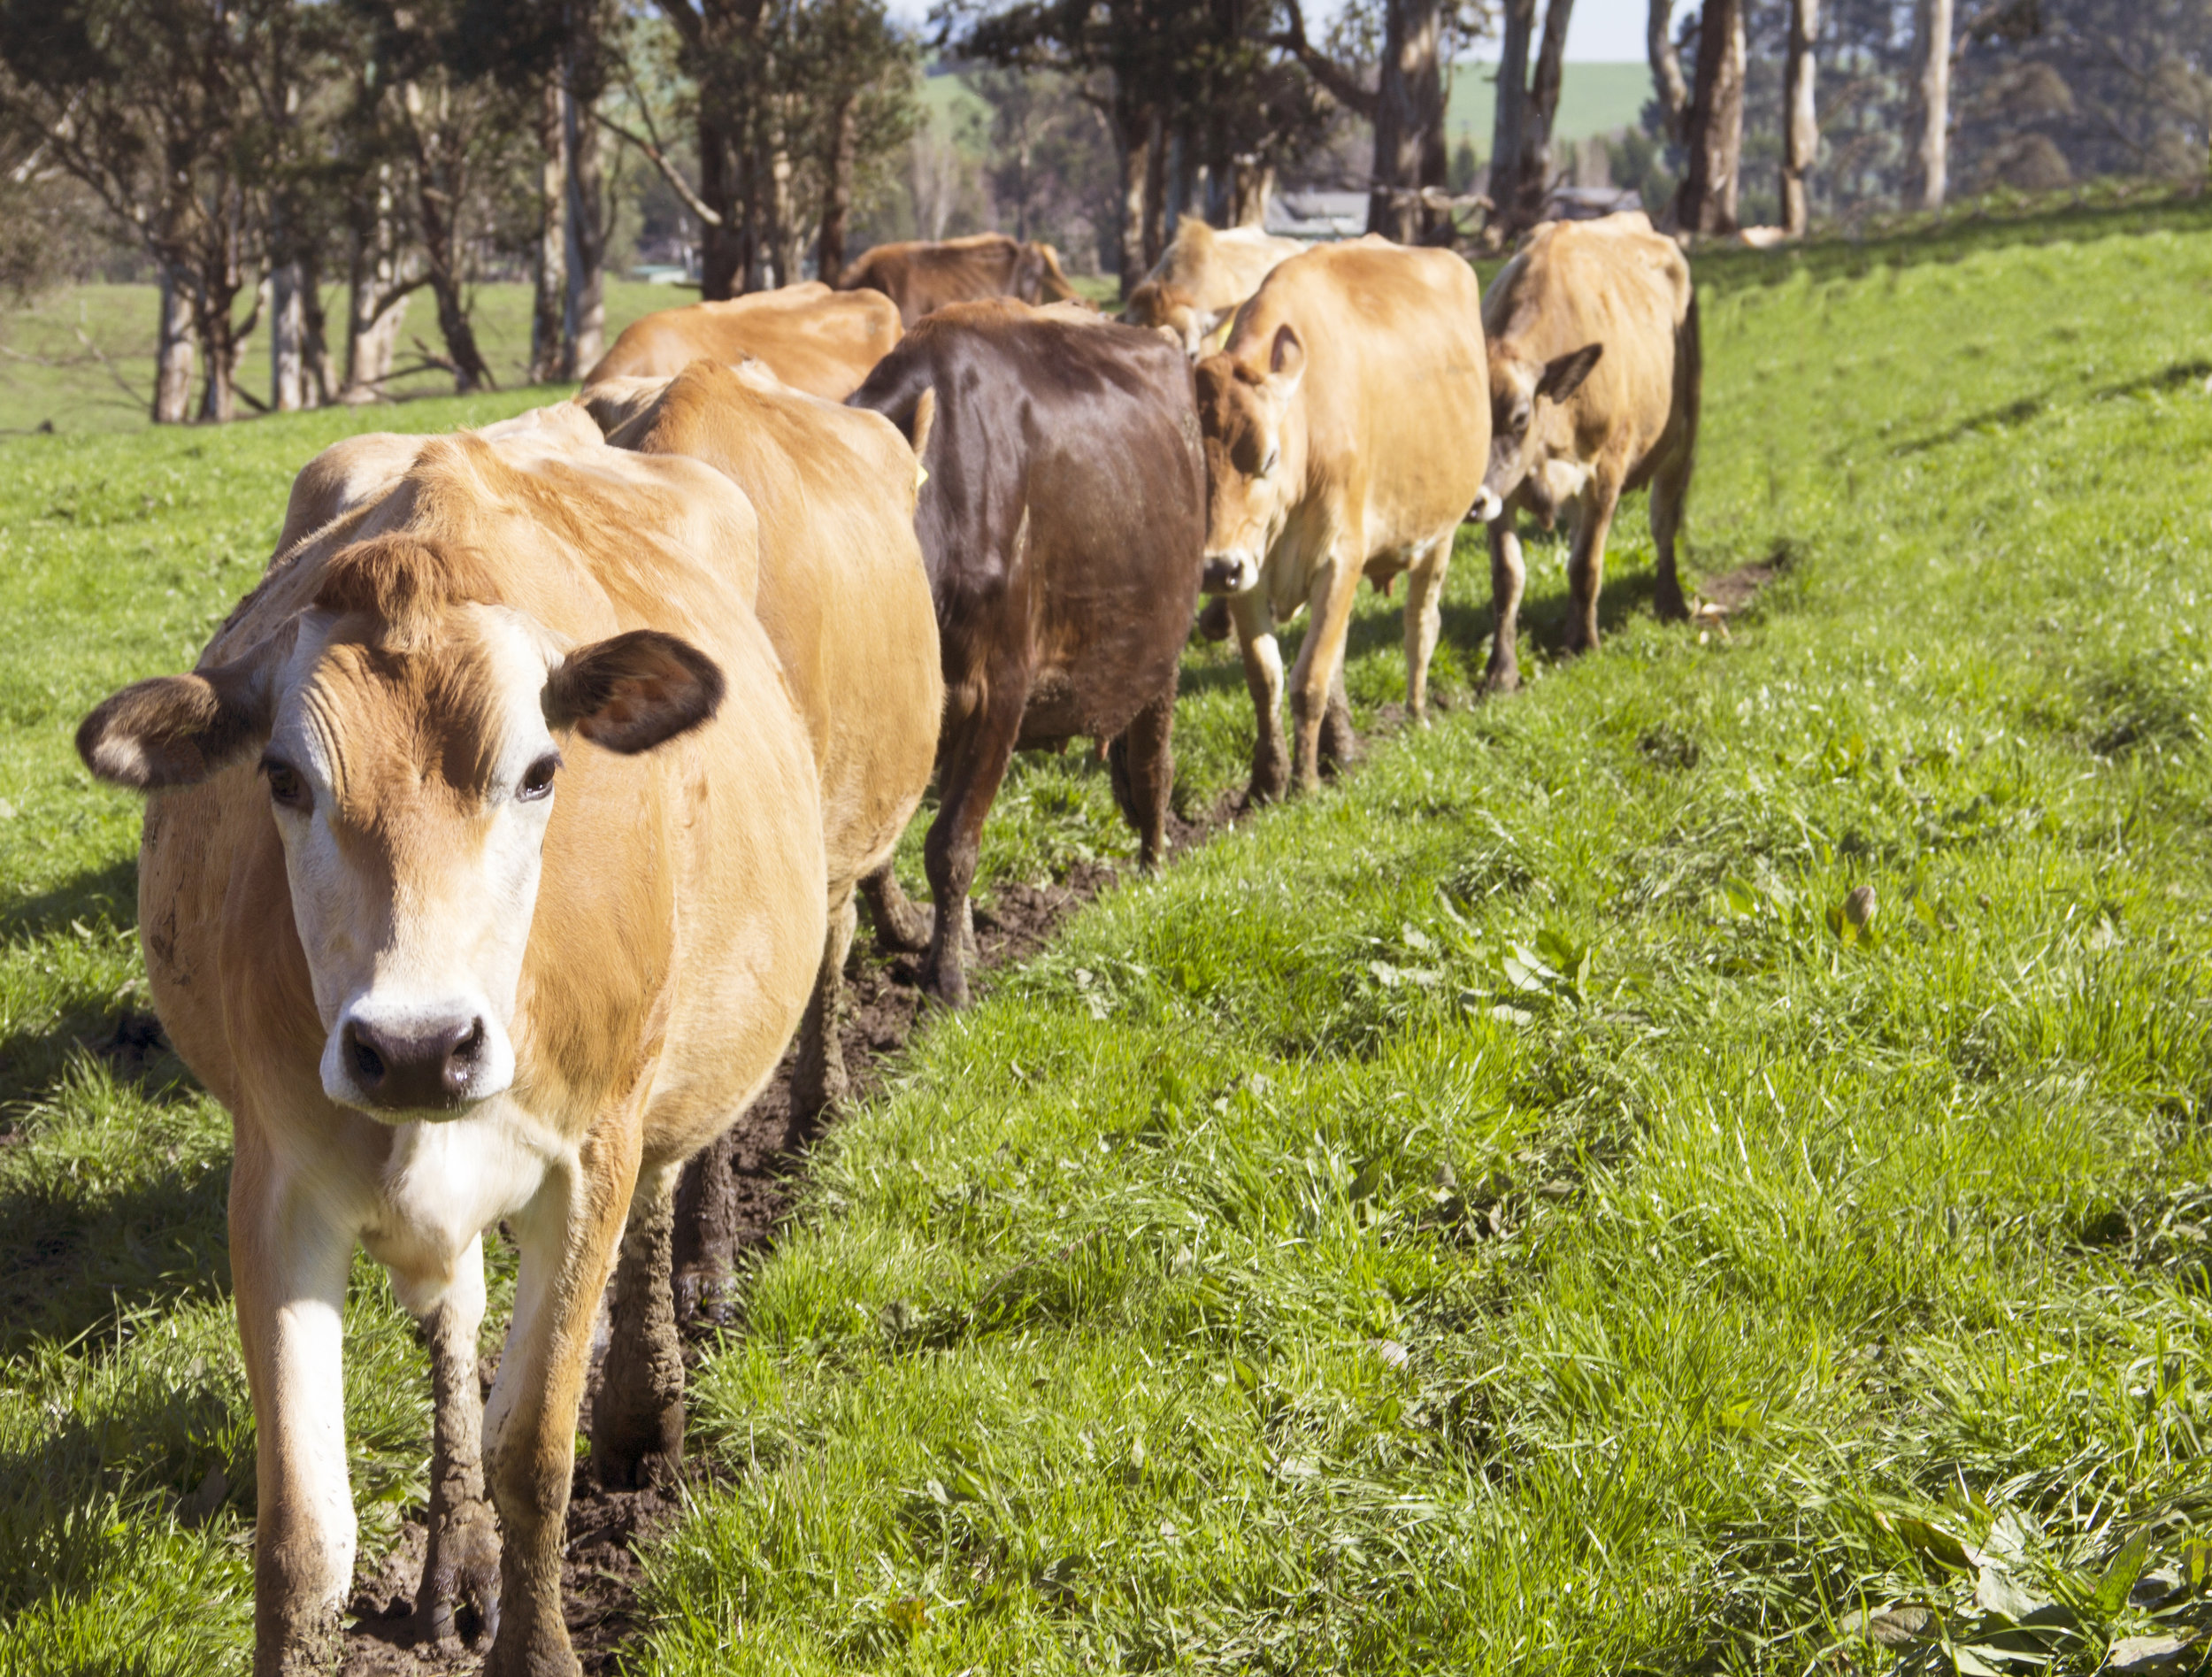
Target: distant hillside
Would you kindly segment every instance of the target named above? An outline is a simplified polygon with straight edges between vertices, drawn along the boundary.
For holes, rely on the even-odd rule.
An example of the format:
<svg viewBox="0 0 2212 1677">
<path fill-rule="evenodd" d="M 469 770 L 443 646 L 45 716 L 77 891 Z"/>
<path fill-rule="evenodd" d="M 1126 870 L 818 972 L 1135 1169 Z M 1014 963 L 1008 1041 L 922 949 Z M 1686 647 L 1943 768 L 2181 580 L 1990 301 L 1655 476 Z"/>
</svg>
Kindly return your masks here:
<svg viewBox="0 0 2212 1677">
<path fill-rule="evenodd" d="M 1632 62 L 1569 64 L 1564 67 L 1561 106 L 1555 130 L 1557 139 L 1574 140 L 1635 125 L 1651 90 L 1650 73 L 1646 66 Z M 1447 122 L 1452 146 L 1471 136 L 1479 155 L 1488 155 L 1494 107 L 1494 65 L 1467 63 L 1455 67 L 1448 96 Z M 956 74 L 936 74 L 927 78 L 923 100 L 933 119 L 942 123 L 956 110 L 970 110 L 987 119 L 987 110 Z"/>
</svg>

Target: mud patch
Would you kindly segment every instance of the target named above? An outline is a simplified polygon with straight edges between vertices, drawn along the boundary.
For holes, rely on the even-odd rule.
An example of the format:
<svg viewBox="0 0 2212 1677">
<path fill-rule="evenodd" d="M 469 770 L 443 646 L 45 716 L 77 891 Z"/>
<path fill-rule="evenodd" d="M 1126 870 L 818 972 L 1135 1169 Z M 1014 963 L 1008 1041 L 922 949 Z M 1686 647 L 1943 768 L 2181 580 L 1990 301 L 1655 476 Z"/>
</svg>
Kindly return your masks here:
<svg viewBox="0 0 2212 1677">
<path fill-rule="evenodd" d="M 1789 565 L 1794 555 L 1790 544 L 1783 542 L 1765 559 L 1749 564 L 1707 581 L 1697 592 L 1701 605 L 1694 612 L 1694 618 L 1728 617 L 1742 611 Z"/>
</svg>

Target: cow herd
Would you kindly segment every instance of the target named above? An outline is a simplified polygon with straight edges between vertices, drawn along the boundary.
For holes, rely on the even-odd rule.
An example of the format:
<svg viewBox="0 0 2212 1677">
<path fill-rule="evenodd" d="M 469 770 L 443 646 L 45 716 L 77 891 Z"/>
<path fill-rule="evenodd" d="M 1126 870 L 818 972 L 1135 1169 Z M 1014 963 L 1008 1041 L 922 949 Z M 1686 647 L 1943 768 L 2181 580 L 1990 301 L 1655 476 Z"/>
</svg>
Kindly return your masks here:
<svg viewBox="0 0 2212 1677">
<path fill-rule="evenodd" d="M 795 1107 L 818 1112 L 845 1089 L 837 1027 L 841 981 L 862 900 L 884 945 L 922 951 L 925 987 L 964 1003 L 980 828 L 1016 750 L 1095 741 L 1148 867 L 1164 850 L 1178 665 L 1202 590 L 1237 635 L 1256 718 L 1252 796 L 1305 788 L 1355 748 L 1341 673 L 1356 588 L 1404 579 L 1408 712 L 1421 717 L 1454 535 L 1471 516 L 1487 522 L 1498 615 L 1486 683 L 1510 688 L 1522 565 L 1513 517 L 1573 514 L 1571 645 L 1593 647 L 1606 530 L 1622 491 L 1650 484 L 1662 614 L 1683 610 L 1673 548 L 1694 446 L 1699 354 L 1689 273 L 1678 250 L 1636 217 L 1541 228 L 1483 296 L 1464 261 L 1371 238 L 1310 250 L 1188 223 L 1119 322 L 1076 304 L 1048 248 L 989 238 L 872 251 L 841 279 L 649 316 L 623 334 L 574 400 L 448 437 L 364 435 L 334 445 L 299 473 L 274 560 L 188 672 L 127 687 L 85 719 L 77 746 L 97 777 L 147 791 L 139 917 L 155 1003 L 178 1052 L 233 1114 L 232 1277 L 257 1426 L 256 1673 L 320 1672 L 334 1659 L 356 1547 L 340 1379 L 342 1314 L 356 1244 L 382 1263 L 431 1348 L 434 1446 L 419 1634 L 487 1639 L 491 1673 L 575 1672 L 561 1605 L 562 1542 L 580 1398 L 602 1309 L 610 1338 L 590 1424 L 593 1472 L 626 1487 L 665 1477 L 681 1458 L 684 1377 L 669 1288 L 672 1189 L 680 1165 L 741 1115 L 795 1037 Z M 488 1400 L 478 1381 L 484 1228 L 504 1222 L 520 1252 L 513 1321 Z M 889 857 L 935 774 L 926 909 L 901 895 Z M 1274 630 L 1304 611 L 1310 621 L 1287 678 Z"/>
</svg>

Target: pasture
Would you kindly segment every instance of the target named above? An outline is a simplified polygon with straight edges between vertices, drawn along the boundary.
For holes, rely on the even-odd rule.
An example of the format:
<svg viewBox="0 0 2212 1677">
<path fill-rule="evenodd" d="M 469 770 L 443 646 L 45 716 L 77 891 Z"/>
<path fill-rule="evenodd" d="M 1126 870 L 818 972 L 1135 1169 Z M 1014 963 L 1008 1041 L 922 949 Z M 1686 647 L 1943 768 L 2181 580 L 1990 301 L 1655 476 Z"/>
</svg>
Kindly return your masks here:
<svg viewBox="0 0 2212 1677">
<path fill-rule="evenodd" d="M 622 1668 L 674 1673 L 2096 1671 L 2112 1644 L 2212 1623 L 2212 212 L 2187 204 L 1701 265 L 1709 382 L 1686 572 L 1771 577 L 1724 631 L 1654 623 L 1640 497 L 1616 529 L 1601 656 L 1548 662 L 1567 608 L 1561 547 L 1532 542 L 1520 697 L 1472 704 L 1490 614 L 1481 547 L 1463 539 L 1432 681 L 1447 709 L 1418 736 L 1382 728 L 1403 688 L 1396 602 L 1363 596 L 1348 677 L 1369 759 L 1317 796 L 1233 822 L 1156 879 L 1112 889 L 969 1012 L 928 1022 L 872 1101 L 815 1150 L 799 1222 L 742 1284 L 738 1321 L 694 1371 L 690 1504 L 643 1555 L 649 1622 Z M 251 1427 L 225 1291 L 226 1119 L 127 1019 L 144 995 L 134 912 L 134 800 L 90 785 L 69 745 L 84 710 L 126 680 L 184 666 L 267 558 L 292 470 L 347 430 L 484 422 L 546 398 L 518 392 L 192 430 L 0 444 L 0 1672 L 235 1673 L 250 1664 Z M 365 1563 L 422 1502 L 429 1421 L 423 1357 L 380 1271 L 358 1259 L 347 1334 L 349 1420 Z M 1100 765 L 1075 752 L 1019 763 L 984 833 L 983 889 L 1131 853 Z M 1252 719 L 1233 651 L 1194 644 L 1178 712 L 1179 809 L 1202 815 L 1242 782 Z"/>
</svg>

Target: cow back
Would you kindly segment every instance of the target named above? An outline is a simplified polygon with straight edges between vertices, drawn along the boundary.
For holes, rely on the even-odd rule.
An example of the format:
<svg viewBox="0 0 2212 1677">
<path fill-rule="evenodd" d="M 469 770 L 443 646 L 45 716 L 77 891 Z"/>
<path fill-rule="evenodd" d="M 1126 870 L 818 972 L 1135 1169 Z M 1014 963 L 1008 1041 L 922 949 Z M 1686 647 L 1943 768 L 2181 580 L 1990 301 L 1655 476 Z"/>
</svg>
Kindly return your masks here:
<svg viewBox="0 0 2212 1677">
<path fill-rule="evenodd" d="M 897 340 L 902 327 L 896 310 L 885 297 L 870 291 L 837 291 L 819 281 L 808 281 L 724 301 L 703 303 L 650 314 L 630 325 L 585 378 L 587 390 L 617 379 L 672 377 L 699 358 L 733 365 L 749 358 L 759 359 L 787 386 L 833 401 L 842 401 Z"/>
</svg>

